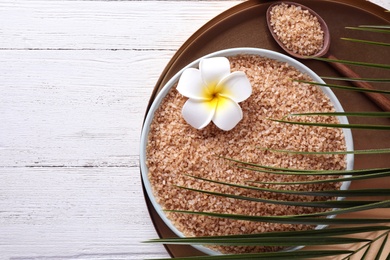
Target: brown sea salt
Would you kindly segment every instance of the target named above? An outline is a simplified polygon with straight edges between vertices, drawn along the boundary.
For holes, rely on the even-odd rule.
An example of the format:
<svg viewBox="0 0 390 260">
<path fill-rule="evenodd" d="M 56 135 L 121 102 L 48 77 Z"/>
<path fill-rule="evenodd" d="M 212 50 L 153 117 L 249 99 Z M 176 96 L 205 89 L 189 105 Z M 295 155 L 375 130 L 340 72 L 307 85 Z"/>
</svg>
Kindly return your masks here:
<svg viewBox="0 0 390 260">
<path fill-rule="evenodd" d="M 324 33 L 317 18 L 308 11 L 303 9 L 299 6 L 283 3 L 274 6 L 271 10 L 270 22 L 274 32 L 278 38 L 288 50 L 301 55 L 306 56 L 314 55 L 322 49 L 324 42 Z"/>
<path fill-rule="evenodd" d="M 285 63 L 253 55 L 240 55 L 229 58 L 232 71 L 244 71 L 252 83 L 253 93 L 246 101 L 240 103 L 244 116 L 242 121 L 233 129 L 227 132 L 221 130 L 211 123 L 202 130 L 194 129 L 184 121 L 181 115 L 181 109 L 187 99 L 173 87 L 164 99 L 155 114 L 148 137 L 147 154 L 147 162 L 150 180 L 155 197 L 164 209 L 199 211 L 266 216 L 275 216 L 314 213 L 325 209 L 269 204 L 240 200 L 205 194 L 179 188 L 174 185 L 198 189 L 266 199 L 298 201 L 313 201 L 321 199 L 317 197 L 278 194 L 237 188 L 199 180 L 189 177 L 191 175 L 220 181 L 248 185 L 247 181 L 283 181 L 316 180 L 324 177 L 316 176 L 276 175 L 263 172 L 256 172 L 239 168 L 217 155 L 260 164 L 285 168 L 338 170 L 346 168 L 344 155 L 314 155 L 274 153 L 260 148 L 283 149 L 306 151 L 322 151 L 345 150 L 343 131 L 339 129 L 282 124 L 268 120 L 268 118 L 280 119 L 291 112 L 302 112 L 317 111 L 328 112 L 334 110 L 330 100 L 318 87 L 297 82 L 290 79 L 310 80 L 307 76 Z M 313 226 L 253 222 L 176 213 L 166 213 L 169 219 L 186 236 L 202 236 L 236 234 L 246 234 L 264 232 L 309 229 Z M 259 185 L 266 188 L 282 188 L 292 190 L 322 190 L 339 188 L 334 182 L 318 185 L 291 185 L 287 186 Z M 280 249 L 276 247 L 228 247 L 219 246 L 212 248 L 225 253 L 235 253 L 273 251 Z M 330 117 L 319 117 L 315 116 L 295 119 L 316 122 L 338 123 L 337 119 Z"/>
</svg>

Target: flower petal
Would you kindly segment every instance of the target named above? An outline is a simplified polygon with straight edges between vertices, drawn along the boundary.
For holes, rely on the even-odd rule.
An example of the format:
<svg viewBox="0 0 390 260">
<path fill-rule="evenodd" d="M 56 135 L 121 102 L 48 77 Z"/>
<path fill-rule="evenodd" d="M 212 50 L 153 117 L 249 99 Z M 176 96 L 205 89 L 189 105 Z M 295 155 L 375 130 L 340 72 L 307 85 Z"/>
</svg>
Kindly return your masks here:
<svg viewBox="0 0 390 260">
<path fill-rule="evenodd" d="M 243 118 L 243 114 L 240 106 L 233 100 L 232 99 L 220 96 L 218 104 L 214 115 L 212 119 L 216 126 L 223 130 L 228 131 L 235 127 L 241 120 Z"/>
<path fill-rule="evenodd" d="M 211 121 L 214 115 L 217 105 L 217 104 L 216 100 L 209 102 L 201 101 L 190 99 L 188 99 L 184 105 L 182 109 L 182 115 L 186 122 L 196 129 L 201 129 L 207 126 Z"/>
<path fill-rule="evenodd" d="M 215 92 L 213 88 L 217 85 L 219 81 L 225 77 L 230 74 L 230 63 L 228 59 L 224 57 L 214 57 L 212 58 L 203 59 L 200 61 L 199 68 L 203 81 L 209 88 L 212 87 L 211 92 Z"/>
<path fill-rule="evenodd" d="M 186 97 L 193 99 L 200 100 L 205 100 L 208 98 L 204 96 L 206 90 L 205 89 L 206 87 L 203 82 L 202 79 L 200 71 L 197 69 L 191 68 L 187 68 L 189 69 L 184 70 L 180 78 L 177 87 L 177 91 L 178 89 L 179 93 Z"/>
<path fill-rule="evenodd" d="M 221 80 L 217 87 L 217 92 L 218 92 L 222 95 L 230 98 L 237 102 L 241 102 L 247 99 L 252 93 L 252 87 L 250 82 L 245 73 L 241 71 L 237 71 L 230 74 L 226 77 Z"/>
</svg>

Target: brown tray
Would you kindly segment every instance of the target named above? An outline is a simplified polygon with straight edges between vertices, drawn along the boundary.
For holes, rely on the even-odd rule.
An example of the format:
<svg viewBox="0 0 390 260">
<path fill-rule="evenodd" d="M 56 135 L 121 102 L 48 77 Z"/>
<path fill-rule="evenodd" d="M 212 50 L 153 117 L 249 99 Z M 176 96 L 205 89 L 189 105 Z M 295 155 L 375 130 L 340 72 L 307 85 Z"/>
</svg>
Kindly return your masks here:
<svg viewBox="0 0 390 260">
<path fill-rule="evenodd" d="M 148 110 L 156 95 L 172 76 L 189 63 L 209 53 L 223 49 L 238 47 L 254 47 L 272 50 L 284 53 L 282 49 L 276 44 L 267 28 L 265 15 L 268 7 L 274 1 L 258 0 L 248 0 L 222 13 L 207 23 L 191 36 L 176 53 L 167 65 L 157 82 L 149 102 Z M 296 0 L 295 2 L 303 4 L 314 10 L 327 22 L 331 35 L 331 42 L 330 53 L 341 59 L 389 64 L 390 48 L 378 46 L 373 46 L 343 41 L 339 37 L 357 38 L 376 41 L 388 41 L 388 34 L 370 33 L 363 33 L 359 31 L 344 29 L 348 26 L 390 24 L 390 14 L 380 7 L 365 0 Z M 377 131 L 355 130 L 353 134 L 355 149 L 390 148 L 390 135 L 388 131 Z M 358 92 L 333 90 L 340 101 L 345 111 L 380 111 L 378 107 L 362 94 Z M 383 155 L 355 155 L 355 169 L 381 167 L 390 167 L 390 157 L 387 153 Z M 160 237 L 175 237 L 174 233 L 165 225 L 154 209 L 145 191 L 145 198 L 151 218 Z M 328 63 L 312 60 L 300 60 L 320 76 L 340 76 Z M 196 256 L 204 254 L 190 246 L 167 245 L 166 248 L 169 254 L 173 257 Z M 390 178 L 366 181 L 354 181 L 351 185 L 351 189 L 358 188 L 378 187 L 389 188 Z M 354 70 L 363 77 L 388 77 L 388 71 L 379 69 L 370 69 L 354 66 Z M 348 120 L 353 123 L 390 124 L 387 118 L 368 119 L 352 117 Z M 389 209 L 364 213 L 390 217 Z M 376 84 L 376 88 L 389 89 L 389 84 Z M 345 81 L 344 85 L 349 85 Z"/>
</svg>

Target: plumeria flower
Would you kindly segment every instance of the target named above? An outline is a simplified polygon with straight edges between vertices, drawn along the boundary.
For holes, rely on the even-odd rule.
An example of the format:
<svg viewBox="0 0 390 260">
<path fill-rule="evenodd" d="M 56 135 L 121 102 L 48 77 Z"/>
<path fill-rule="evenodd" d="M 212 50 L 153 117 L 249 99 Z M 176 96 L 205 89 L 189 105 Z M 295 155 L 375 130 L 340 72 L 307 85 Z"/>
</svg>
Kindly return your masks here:
<svg viewBox="0 0 390 260">
<path fill-rule="evenodd" d="M 247 99 L 252 94 L 252 88 L 249 80 L 244 72 L 238 71 L 230 73 L 230 64 L 228 59 L 224 57 L 213 57 L 215 58 L 202 59 L 199 64 L 199 69 L 191 68 L 186 69 L 182 74 L 179 80 L 177 88 L 180 94 L 188 98 L 182 109 L 182 115 L 186 122 L 195 128 L 200 129 L 205 128 L 212 120 L 217 127 L 223 130 L 227 131 L 232 129 L 240 122 L 243 117 L 242 110 L 238 103 Z"/>
</svg>

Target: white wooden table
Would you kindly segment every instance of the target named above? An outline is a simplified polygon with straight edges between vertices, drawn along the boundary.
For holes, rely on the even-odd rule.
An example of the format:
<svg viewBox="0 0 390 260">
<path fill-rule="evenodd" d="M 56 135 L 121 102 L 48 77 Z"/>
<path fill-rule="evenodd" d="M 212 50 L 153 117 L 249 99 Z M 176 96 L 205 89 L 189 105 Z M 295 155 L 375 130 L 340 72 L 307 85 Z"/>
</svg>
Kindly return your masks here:
<svg viewBox="0 0 390 260">
<path fill-rule="evenodd" d="M 142 192 L 138 163 L 140 129 L 148 99 L 161 72 L 175 52 L 188 37 L 210 19 L 242 1 L 131 1 L 1 0 L 0 5 L 0 259 L 138 259 L 162 257 L 169 257 L 162 246 L 141 244 L 143 240 L 157 237 L 147 211 Z M 378 4 L 390 10 L 390 0 L 372 0 Z"/>
</svg>

